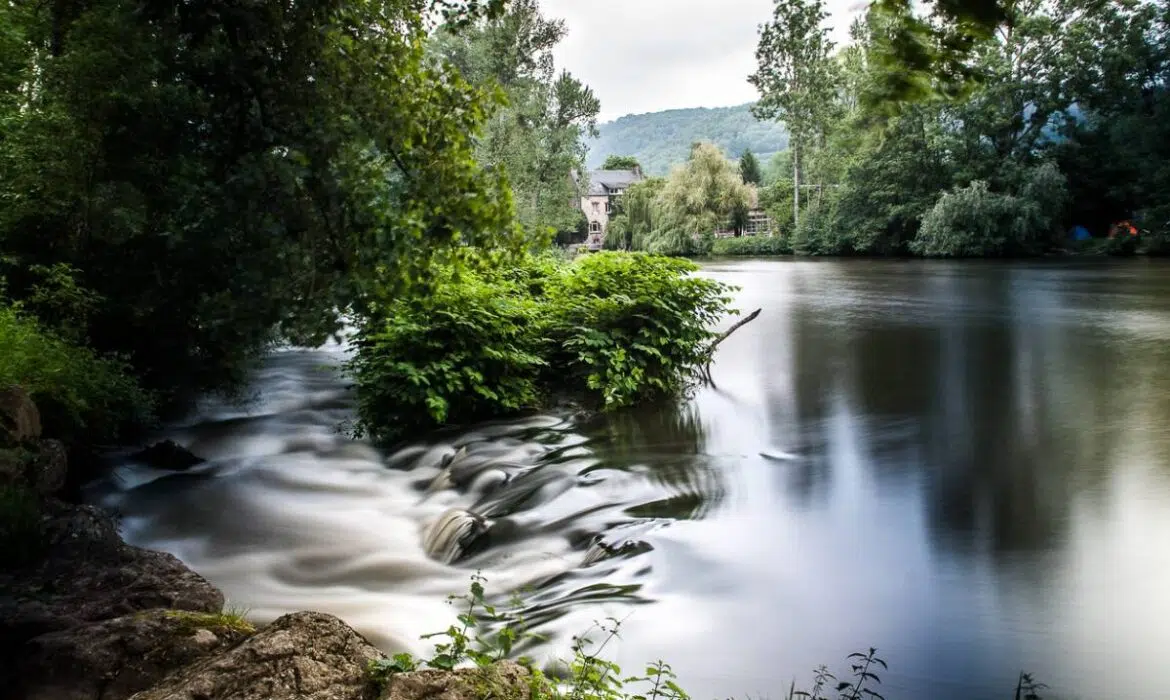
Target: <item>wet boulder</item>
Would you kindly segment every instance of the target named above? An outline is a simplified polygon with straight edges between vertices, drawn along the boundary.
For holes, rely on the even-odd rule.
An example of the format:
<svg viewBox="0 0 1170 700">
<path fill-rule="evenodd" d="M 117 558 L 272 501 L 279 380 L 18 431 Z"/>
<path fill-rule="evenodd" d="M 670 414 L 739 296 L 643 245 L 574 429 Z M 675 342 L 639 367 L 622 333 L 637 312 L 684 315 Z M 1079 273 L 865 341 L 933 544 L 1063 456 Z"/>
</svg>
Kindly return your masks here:
<svg viewBox="0 0 1170 700">
<path fill-rule="evenodd" d="M 218 614 L 225 601 L 221 592 L 170 554 L 133 547 L 121 541 L 113 518 L 98 508 L 50 502 L 45 505 L 44 532 L 46 555 L 33 562 L 15 569 L 0 568 L 0 683 L 6 663 L 25 641 L 44 634 L 150 609 L 165 608 Z"/>
<path fill-rule="evenodd" d="M 237 644 L 252 631 L 246 624 L 228 616 L 167 610 L 152 610 L 76 627 L 35 637 L 22 647 L 18 663 L 19 671 L 12 697 L 24 700 L 123 700 L 158 683 L 172 672 Z"/>
<path fill-rule="evenodd" d="M 171 675 L 155 687 L 131 696 L 135 700 L 362 700 L 374 697 L 375 689 L 367 671 L 370 662 L 385 656 L 335 616 L 314 612 L 300 612 L 283 616 L 242 643 L 223 653 L 197 662 Z"/>
<path fill-rule="evenodd" d="M 184 471 L 205 462 L 203 458 L 199 457 L 180 445 L 171 440 L 165 440 L 133 454 L 131 458 L 136 461 L 154 468 L 173 471 Z"/>
</svg>

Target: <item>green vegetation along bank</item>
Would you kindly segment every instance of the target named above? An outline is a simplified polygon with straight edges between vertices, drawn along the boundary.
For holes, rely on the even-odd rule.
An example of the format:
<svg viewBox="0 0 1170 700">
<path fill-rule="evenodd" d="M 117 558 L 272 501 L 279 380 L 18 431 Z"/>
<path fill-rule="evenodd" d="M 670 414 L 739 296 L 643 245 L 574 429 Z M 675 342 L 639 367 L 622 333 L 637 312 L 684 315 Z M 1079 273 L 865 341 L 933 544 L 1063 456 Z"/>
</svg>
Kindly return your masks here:
<svg viewBox="0 0 1170 700">
<path fill-rule="evenodd" d="M 744 199 L 730 188 L 696 184 L 737 171 L 749 191 L 747 200 L 770 216 L 777 233 L 785 247 L 798 255 L 848 255 L 950 257 L 1005 257 L 1042 255 L 1057 251 L 1116 254 L 1170 253 L 1170 13 L 1164 3 L 1033 0 L 990 4 L 989 29 L 965 35 L 962 51 L 948 40 L 972 30 L 944 12 L 906 26 L 906 18 L 880 2 L 854 24 L 844 46 L 832 42 L 824 0 L 781 0 L 759 36 L 757 69 L 749 78 L 761 94 L 750 110 L 759 118 L 785 124 L 788 146 L 757 169 L 743 153 L 673 141 L 671 146 L 691 154 L 661 181 L 655 178 L 626 192 L 627 203 L 610 226 L 618 233 L 612 246 L 683 255 L 712 253 L 714 231 L 741 229 Z M 892 73 L 890 62 L 901 50 L 891 43 L 908 32 L 924 40 L 924 55 L 950 57 L 932 73 Z M 726 253 L 745 251 L 759 244 L 720 244 Z M 912 75 L 923 82 L 898 86 L 896 77 Z M 721 166 L 710 161 L 711 149 L 726 160 Z M 923 99 L 886 99 L 908 93 L 919 94 Z M 683 201 L 674 192 L 681 187 L 690 195 Z"/>
</svg>

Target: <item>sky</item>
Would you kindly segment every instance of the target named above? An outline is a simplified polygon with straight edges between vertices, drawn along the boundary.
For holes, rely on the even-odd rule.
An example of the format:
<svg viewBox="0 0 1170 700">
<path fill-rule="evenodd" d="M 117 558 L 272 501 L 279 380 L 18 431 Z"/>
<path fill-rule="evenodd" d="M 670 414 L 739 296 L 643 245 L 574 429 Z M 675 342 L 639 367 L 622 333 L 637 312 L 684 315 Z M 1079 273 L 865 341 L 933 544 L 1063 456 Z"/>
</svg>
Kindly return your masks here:
<svg viewBox="0 0 1170 700">
<path fill-rule="evenodd" d="M 679 108 L 730 106 L 753 101 L 759 96 L 746 78 L 755 68 L 755 52 L 759 25 L 771 19 L 772 0 L 540 0 L 545 17 L 565 19 L 569 34 L 554 53 L 558 64 L 592 88 L 601 102 L 600 122 L 609 121 L 623 115 Z M 835 41 L 844 42 L 854 12 L 862 8 L 864 0 L 826 0 Z"/>
</svg>

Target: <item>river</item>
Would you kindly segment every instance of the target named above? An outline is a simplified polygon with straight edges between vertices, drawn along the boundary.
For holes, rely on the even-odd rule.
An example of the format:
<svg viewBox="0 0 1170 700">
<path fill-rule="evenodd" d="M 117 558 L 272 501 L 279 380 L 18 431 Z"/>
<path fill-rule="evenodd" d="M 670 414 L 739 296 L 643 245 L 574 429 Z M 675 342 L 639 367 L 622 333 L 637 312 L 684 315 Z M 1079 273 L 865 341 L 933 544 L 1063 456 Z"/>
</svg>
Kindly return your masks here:
<svg viewBox="0 0 1170 700">
<path fill-rule="evenodd" d="M 846 654 L 874 646 L 890 666 L 879 689 L 891 700 L 1011 698 L 1020 669 L 1052 686 L 1045 698 L 1148 698 L 1165 693 L 1161 655 L 1170 645 L 1170 268 L 1151 261 L 1031 263 L 747 260 L 706 263 L 702 273 L 738 285 L 737 307 L 764 312 L 722 344 L 712 371 L 714 382 L 684 403 L 579 423 L 551 415 L 481 426 L 382 452 L 338 432 L 351 413 L 351 398 L 335 370 L 342 348 L 276 351 L 254 379 L 252 400 L 243 407 L 210 400 L 165 433 L 210 461 L 185 474 L 164 474 L 127 462 L 87 490 L 91 500 L 118 509 L 129 542 L 175 553 L 263 623 L 287 611 L 314 609 L 337 614 L 386 650 L 426 651 L 420 634 L 441 630 L 454 620 L 445 596 L 466 590 L 470 574 L 481 570 L 490 593 L 526 589 L 524 614 L 549 639 L 531 651 L 538 656 L 563 654 L 573 636 L 608 615 L 622 619 L 621 637 L 608 648 L 629 672 L 659 657 L 670 662 L 695 700 L 783 696 L 791 680 L 807 685 L 817 664 L 847 673 Z M 481 547 L 450 565 L 425 550 L 426 527 L 453 506 L 487 514 L 493 523 Z M 463 446 L 476 466 L 457 478 L 442 478 L 441 461 Z"/>
</svg>

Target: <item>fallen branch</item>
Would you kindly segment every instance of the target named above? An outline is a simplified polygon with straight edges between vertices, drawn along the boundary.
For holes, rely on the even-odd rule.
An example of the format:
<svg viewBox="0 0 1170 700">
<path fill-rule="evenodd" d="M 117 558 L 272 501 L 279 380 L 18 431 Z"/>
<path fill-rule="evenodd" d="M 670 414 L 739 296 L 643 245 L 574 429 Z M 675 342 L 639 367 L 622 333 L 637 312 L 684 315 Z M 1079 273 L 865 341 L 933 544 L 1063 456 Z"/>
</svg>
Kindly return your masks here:
<svg viewBox="0 0 1170 700">
<path fill-rule="evenodd" d="M 714 340 L 707 350 L 708 359 L 712 356 L 717 346 L 726 339 L 734 332 L 744 325 L 752 321 L 758 317 L 763 309 L 759 308 L 735 323 Z"/>
<path fill-rule="evenodd" d="M 710 373 L 710 367 L 716 347 L 729 337 L 733 333 L 741 327 L 754 320 L 760 315 L 762 309 L 759 308 L 742 318 L 735 323 L 715 339 L 706 350 L 706 360 L 701 372 L 703 377 L 708 384 L 715 387 L 715 385 Z"/>
</svg>

